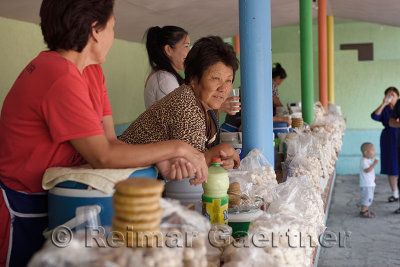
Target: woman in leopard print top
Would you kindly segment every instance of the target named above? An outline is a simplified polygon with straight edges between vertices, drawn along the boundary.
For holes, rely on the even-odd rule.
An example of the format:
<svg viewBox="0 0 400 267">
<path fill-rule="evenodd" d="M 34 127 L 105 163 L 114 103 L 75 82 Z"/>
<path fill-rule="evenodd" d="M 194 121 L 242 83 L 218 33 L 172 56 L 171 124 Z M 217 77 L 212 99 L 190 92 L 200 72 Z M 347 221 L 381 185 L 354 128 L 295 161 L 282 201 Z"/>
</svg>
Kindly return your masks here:
<svg viewBox="0 0 400 267">
<path fill-rule="evenodd" d="M 197 41 L 187 56 L 185 63 L 185 84 L 181 86 L 153 105 L 138 117 L 119 138 L 126 143 L 135 144 L 145 144 L 175 139 L 187 142 L 205 155 L 206 161 L 210 166 L 212 157 L 221 157 L 225 169 L 238 168 L 240 162 L 239 156 L 229 144 L 217 144 L 217 126 L 212 117 L 212 112 L 218 110 L 223 102 L 227 99 L 231 91 L 235 72 L 238 67 L 238 61 L 232 46 L 223 42 L 220 37 L 210 36 Z"/>
</svg>

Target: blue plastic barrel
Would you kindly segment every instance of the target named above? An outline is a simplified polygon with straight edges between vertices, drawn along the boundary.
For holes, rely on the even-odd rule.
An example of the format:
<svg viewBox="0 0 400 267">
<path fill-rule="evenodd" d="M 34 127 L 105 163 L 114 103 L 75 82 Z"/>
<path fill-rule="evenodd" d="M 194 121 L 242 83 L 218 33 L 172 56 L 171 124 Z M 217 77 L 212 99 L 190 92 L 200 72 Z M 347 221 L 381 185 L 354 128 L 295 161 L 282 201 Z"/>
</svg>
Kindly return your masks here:
<svg viewBox="0 0 400 267">
<path fill-rule="evenodd" d="M 113 193 L 107 194 L 95 189 L 87 190 L 87 185 L 80 183 L 71 181 L 67 181 L 57 185 L 48 191 L 48 219 L 49 229 L 53 229 L 58 226 L 61 225 L 75 217 L 75 212 L 77 207 L 91 205 L 97 205 L 101 207 L 101 211 L 99 215 L 102 226 L 111 226 L 111 219 L 114 215 L 114 211 L 112 205 L 112 199 Z M 136 171 L 129 176 L 130 178 L 139 177 L 147 177 L 157 179 L 157 170 L 153 167 L 137 171 Z"/>
<path fill-rule="evenodd" d="M 273 131 L 276 139 L 277 137 L 278 139 L 278 133 L 285 133 L 292 132 L 293 130 L 292 128 L 288 128 L 288 124 L 284 122 L 274 122 L 273 125 Z"/>
</svg>

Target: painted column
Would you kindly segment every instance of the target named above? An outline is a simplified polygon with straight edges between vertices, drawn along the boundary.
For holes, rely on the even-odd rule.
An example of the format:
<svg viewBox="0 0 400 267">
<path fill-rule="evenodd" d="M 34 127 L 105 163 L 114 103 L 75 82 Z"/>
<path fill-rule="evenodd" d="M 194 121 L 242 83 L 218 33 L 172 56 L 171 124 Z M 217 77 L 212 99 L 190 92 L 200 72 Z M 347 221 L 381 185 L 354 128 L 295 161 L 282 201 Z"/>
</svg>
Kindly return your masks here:
<svg viewBox="0 0 400 267">
<path fill-rule="evenodd" d="M 335 99 L 334 76 L 334 18 L 333 16 L 329 16 L 327 17 L 328 43 L 328 101 L 334 104 L 335 103 Z"/>
<path fill-rule="evenodd" d="M 271 55 L 271 0 L 239 0 L 239 8 L 240 42 L 241 52 L 240 57 L 241 61 L 242 117 L 243 141 L 243 154 L 244 156 L 251 150 L 255 148 L 264 148 L 264 154 L 269 162 L 273 165 L 274 161 L 273 132 L 272 82 Z"/>
<path fill-rule="evenodd" d="M 238 35 L 234 37 L 234 45 L 235 51 L 237 55 L 240 55 L 240 39 Z"/>
<path fill-rule="evenodd" d="M 319 99 L 322 105 L 327 109 L 328 107 L 328 77 L 327 46 L 327 33 L 326 0 L 318 0 L 318 40 L 319 62 Z"/>
<path fill-rule="evenodd" d="M 306 123 L 311 124 L 314 119 L 313 100 L 314 102 L 313 81 L 313 47 L 312 24 L 312 0 L 300 0 L 300 33 L 301 67 L 301 71 L 302 113 L 303 119 Z"/>
</svg>

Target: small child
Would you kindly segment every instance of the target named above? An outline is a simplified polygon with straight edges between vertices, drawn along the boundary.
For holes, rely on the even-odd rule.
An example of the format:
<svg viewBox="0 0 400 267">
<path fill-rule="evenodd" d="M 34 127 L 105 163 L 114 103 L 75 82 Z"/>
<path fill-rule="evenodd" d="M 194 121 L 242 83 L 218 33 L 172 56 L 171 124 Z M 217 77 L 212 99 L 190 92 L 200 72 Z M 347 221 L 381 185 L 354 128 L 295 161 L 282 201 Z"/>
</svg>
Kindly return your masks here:
<svg viewBox="0 0 400 267">
<path fill-rule="evenodd" d="M 373 161 L 371 160 L 375 155 L 375 146 L 371 143 L 367 142 L 362 144 L 361 149 L 363 156 L 361 160 L 360 167 L 360 184 L 362 199 L 360 217 L 367 218 L 371 218 L 375 217 L 375 213 L 370 210 L 369 211 L 369 207 L 372 203 L 374 195 L 375 186 L 376 178 L 374 168 L 378 162 L 378 158 Z"/>
</svg>

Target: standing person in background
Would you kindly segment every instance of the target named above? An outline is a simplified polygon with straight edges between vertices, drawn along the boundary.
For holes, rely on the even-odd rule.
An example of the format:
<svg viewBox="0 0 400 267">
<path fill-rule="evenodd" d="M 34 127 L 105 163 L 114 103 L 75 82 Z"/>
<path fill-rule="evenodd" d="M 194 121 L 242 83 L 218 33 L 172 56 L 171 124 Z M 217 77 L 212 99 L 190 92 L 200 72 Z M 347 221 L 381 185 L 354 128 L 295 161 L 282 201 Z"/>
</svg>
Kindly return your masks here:
<svg viewBox="0 0 400 267">
<path fill-rule="evenodd" d="M 274 63 L 274 66 L 272 70 L 272 85 L 273 105 L 273 122 L 284 122 L 288 124 L 288 126 L 291 125 L 291 121 L 290 117 L 283 117 L 275 116 L 276 114 L 276 107 L 280 107 L 283 106 L 279 98 L 278 86 L 280 85 L 287 76 L 285 69 L 283 69 L 280 63 Z"/>
<path fill-rule="evenodd" d="M 148 54 L 149 62 L 152 70 L 146 81 L 144 92 L 145 105 L 146 109 L 183 84 L 184 81 L 178 72 L 184 70 L 184 61 L 190 49 L 190 39 L 187 31 L 177 26 L 165 26 L 162 28 L 156 26 L 148 29 L 146 35 L 146 47 Z"/>
<path fill-rule="evenodd" d="M 285 69 L 284 70 L 280 64 L 281 63 L 274 63 L 275 66 L 273 67 L 272 72 L 272 89 L 273 99 L 274 115 L 275 113 L 275 108 L 278 106 L 283 106 L 279 98 L 278 87 L 283 81 L 287 76 Z"/>
<path fill-rule="evenodd" d="M 148 54 L 149 62 L 152 70 L 146 81 L 144 92 L 144 99 L 146 109 L 173 91 L 184 83 L 184 79 L 177 73 L 184 70 L 184 61 L 190 49 L 190 38 L 187 31 L 182 28 L 175 26 L 165 26 L 161 28 L 157 26 L 148 28 L 146 35 L 146 47 Z M 234 115 L 236 112 L 240 111 L 240 102 L 233 102 L 233 100 L 239 100 L 239 97 L 230 97 L 222 104 L 219 113 L 226 113 Z"/>
<path fill-rule="evenodd" d="M 283 69 L 280 63 L 274 63 L 274 66 L 272 70 L 272 85 L 273 107 L 273 122 L 284 122 L 288 124 L 288 126 L 291 125 L 291 121 L 290 117 L 280 117 L 276 116 L 276 107 L 283 106 L 279 98 L 278 86 L 280 85 L 287 76 L 285 69 Z M 228 132 L 232 132 L 241 131 L 241 112 L 235 113 L 236 112 L 230 113 L 228 111 L 228 114 L 222 127 L 223 131 Z"/>
<path fill-rule="evenodd" d="M 391 116 L 389 120 L 389 126 L 395 128 L 400 128 L 400 100 L 397 100 L 396 104 L 391 114 Z M 399 141 L 400 135 L 398 135 L 397 144 L 397 149 L 398 155 L 397 153 L 398 159 L 398 166 L 400 166 L 400 139 Z M 400 178 L 399 176 L 397 182 L 398 188 L 400 188 Z M 400 206 L 399 208 L 395 210 L 396 215 L 397 214 L 400 214 Z"/>
<path fill-rule="evenodd" d="M 378 159 L 373 160 L 375 153 L 375 146 L 371 143 L 367 142 L 362 144 L 361 151 L 363 155 L 360 162 L 360 178 L 361 200 L 361 206 L 360 217 L 367 218 L 375 218 L 375 213 L 369 209 L 373 201 L 375 188 L 376 184 L 376 177 L 374 169 L 377 163 L 378 163 Z"/>
<path fill-rule="evenodd" d="M 398 201 L 399 197 L 399 193 L 397 183 L 397 178 L 399 173 L 398 168 L 397 142 L 398 136 L 398 129 L 390 127 L 389 124 L 390 117 L 396 103 L 399 98 L 399 91 L 394 87 L 390 87 L 385 90 L 384 94 L 385 96 L 380 106 L 371 114 L 371 118 L 382 123 L 385 128 L 382 131 L 380 139 L 381 159 L 381 173 L 388 175 L 389 182 L 392 192 L 392 196 L 388 197 L 388 202 L 393 202 Z"/>
</svg>

